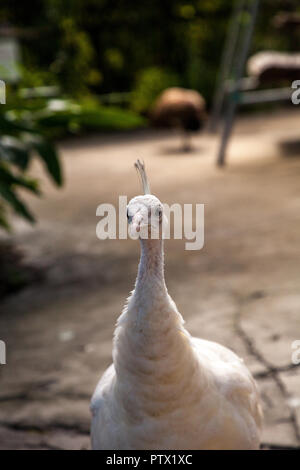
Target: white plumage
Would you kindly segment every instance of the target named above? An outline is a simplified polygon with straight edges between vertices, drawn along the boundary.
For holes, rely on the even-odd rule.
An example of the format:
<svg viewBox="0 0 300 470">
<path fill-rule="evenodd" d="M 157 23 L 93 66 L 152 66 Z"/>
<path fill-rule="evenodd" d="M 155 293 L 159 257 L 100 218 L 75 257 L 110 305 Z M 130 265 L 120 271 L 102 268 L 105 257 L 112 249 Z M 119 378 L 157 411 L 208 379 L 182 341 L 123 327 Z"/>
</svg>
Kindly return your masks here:
<svg viewBox="0 0 300 470">
<path fill-rule="evenodd" d="M 163 218 L 161 202 L 153 195 L 148 194 L 132 199 L 128 205 L 128 217 L 131 228 L 140 234 L 141 256 L 135 287 L 117 323 L 114 339 L 113 354 L 113 363 L 106 371 L 99 382 L 91 402 L 92 417 L 91 436 L 93 449 L 259 449 L 260 437 L 261 413 L 258 394 L 255 382 L 241 359 L 228 349 L 216 343 L 191 337 L 183 325 L 183 320 L 167 290 L 164 279 L 163 256 L 163 242 L 161 238 L 156 239 L 144 238 L 150 226 L 160 227 Z M 143 165 L 138 162 L 138 166 L 146 192 L 150 192 Z"/>
</svg>

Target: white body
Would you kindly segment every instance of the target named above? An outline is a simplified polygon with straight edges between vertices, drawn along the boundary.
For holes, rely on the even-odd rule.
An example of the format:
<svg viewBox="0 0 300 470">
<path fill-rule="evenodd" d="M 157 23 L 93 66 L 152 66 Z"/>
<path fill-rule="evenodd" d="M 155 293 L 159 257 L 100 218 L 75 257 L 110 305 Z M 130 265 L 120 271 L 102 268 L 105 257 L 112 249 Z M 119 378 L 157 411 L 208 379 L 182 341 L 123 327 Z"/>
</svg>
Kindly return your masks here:
<svg viewBox="0 0 300 470">
<path fill-rule="evenodd" d="M 91 403 L 92 417 L 92 449 L 255 449 L 259 448 L 261 415 L 258 393 L 255 382 L 242 360 L 229 350 L 219 344 L 191 337 L 183 326 L 183 320 L 166 289 L 163 272 L 163 249 L 161 240 L 141 240 L 142 254 L 135 288 L 118 321 L 114 340 L 113 363 L 107 370 L 98 384 Z"/>
</svg>

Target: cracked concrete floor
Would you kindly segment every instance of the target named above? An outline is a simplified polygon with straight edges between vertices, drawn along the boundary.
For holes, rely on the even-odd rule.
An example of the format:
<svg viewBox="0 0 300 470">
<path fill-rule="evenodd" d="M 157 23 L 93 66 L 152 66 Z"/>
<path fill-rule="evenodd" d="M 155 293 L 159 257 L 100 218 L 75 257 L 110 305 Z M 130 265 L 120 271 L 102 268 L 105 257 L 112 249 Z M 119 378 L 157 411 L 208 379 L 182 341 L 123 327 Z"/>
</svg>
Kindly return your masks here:
<svg viewBox="0 0 300 470">
<path fill-rule="evenodd" d="M 164 202 L 205 202 L 205 245 L 202 251 L 185 251 L 183 241 L 175 240 L 166 242 L 166 277 L 169 289 L 192 334 L 223 343 L 241 355 L 257 379 L 265 413 L 263 446 L 267 448 L 300 448 L 300 368 L 291 363 L 292 342 L 300 339 L 300 263 L 299 240 L 300 218 L 300 167 L 299 116 L 298 109 L 239 119 L 229 150 L 228 167 L 222 170 L 214 166 L 217 138 L 204 134 L 194 139 L 195 152 L 183 155 L 176 149 L 180 139 L 174 134 L 145 132 L 123 136 L 92 137 L 63 143 L 61 147 L 66 179 L 66 186 L 61 191 L 51 187 L 37 163 L 31 171 L 44 181 L 44 199 L 35 199 L 26 195 L 39 221 L 33 228 L 18 220 L 13 240 L 25 251 L 27 261 L 42 268 L 45 279 L 2 301 L 0 317 L 0 338 L 7 342 L 7 364 L 0 366 L 0 449 L 77 449 L 89 447 L 89 400 L 100 375 L 111 360 L 112 336 L 115 322 L 135 279 L 139 247 L 135 241 L 98 241 L 95 235 L 97 205 L 102 202 L 116 203 L 119 193 L 131 197 L 139 192 L 139 184 L 132 165 L 137 156 L 144 158 L 147 164 L 153 190 Z"/>
</svg>

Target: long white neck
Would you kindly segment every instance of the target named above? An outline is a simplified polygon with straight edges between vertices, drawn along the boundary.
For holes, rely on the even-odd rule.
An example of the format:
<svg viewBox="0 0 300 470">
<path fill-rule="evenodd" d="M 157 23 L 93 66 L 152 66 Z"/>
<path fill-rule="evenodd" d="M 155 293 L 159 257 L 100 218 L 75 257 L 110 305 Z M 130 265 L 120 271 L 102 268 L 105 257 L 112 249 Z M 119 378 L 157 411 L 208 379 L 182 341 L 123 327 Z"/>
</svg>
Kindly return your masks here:
<svg viewBox="0 0 300 470">
<path fill-rule="evenodd" d="M 164 289 L 164 293 L 166 293 L 166 288 L 164 278 L 164 262 L 163 239 L 140 239 L 141 250 L 141 254 L 136 283 L 136 290 L 142 289 L 150 278 L 152 281 L 155 277 L 159 283 L 161 288 Z"/>
<path fill-rule="evenodd" d="M 183 327 L 183 320 L 167 291 L 164 278 L 163 251 L 163 240 L 141 240 L 141 255 L 135 289 L 119 320 L 115 335 L 115 340 L 113 353 L 117 382 L 116 389 L 119 397 L 128 404 L 130 413 L 134 413 L 133 409 L 138 409 L 136 403 L 131 403 L 130 394 L 132 390 L 135 402 L 140 397 L 144 408 L 148 406 L 150 410 L 157 409 L 157 406 L 164 406 L 164 410 L 171 406 L 182 397 L 183 391 L 191 381 L 197 365 L 189 335 Z M 170 401 L 170 394 L 173 400 Z"/>
<path fill-rule="evenodd" d="M 159 307 L 162 308 L 164 304 L 169 303 L 169 297 L 166 286 L 164 276 L 164 261 L 163 242 L 161 239 L 155 240 L 149 239 L 145 240 L 140 238 L 141 250 L 141 254 L 137 277 L 133 299 L 137 307 L 134 311 L 138 316 L 139 321 L 143 321 L 145 323 L 145 327 L 153 322 L 155 316 L 159 315 Z"/>
</svg>

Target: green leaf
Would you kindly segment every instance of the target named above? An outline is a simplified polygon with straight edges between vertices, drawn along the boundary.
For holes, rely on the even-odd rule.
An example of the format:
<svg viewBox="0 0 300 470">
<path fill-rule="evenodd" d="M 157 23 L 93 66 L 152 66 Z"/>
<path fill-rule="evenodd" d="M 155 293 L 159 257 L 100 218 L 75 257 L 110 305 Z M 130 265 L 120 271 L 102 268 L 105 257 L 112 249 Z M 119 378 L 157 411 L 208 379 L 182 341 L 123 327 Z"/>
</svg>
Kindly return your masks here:
<svg viewBox="0 0 300 470">
<path fill-rule="evenodd" d="M 8 166 L 5 165 L 0 163 L 0 185 L 10 187 L 13 185 L 16 185 L 21 186 L 39 195 L 40 193 L 37 181 L 20 175 L 16 175 L 11 172 Z"/>
<path fill-rule="evenodd" d="M 12 189 L 5 185 L 3 185 L 0 181 L 0 194 L 4 200 L 6 200 L 14 209 L 16 213 L 17 213 L 32 223 L 36 222 L 33 216 L 29 211 L 26 206 L 17 196 L 13 191 Z"/>
<path fill-rule="evenodd" d="M 9 118 L 5 112 L 4 114 L 0 114 L 0 128 L 2 133 L 4 134 L 6 133 L 12 135 L 18 135 L 18 133 L 22 131 L 25 132 L 31 133 L 35 133 L 37 131 L 28 122 L 24 123 L 24 121 L 22 120 Z"/>
<path fill-rule="evenodd" d="M 44 162 L 49 173 L 52 178 L 57 185 L 61 186 L 63 182 L 63 179 L 60 165 L 57 152 L 52 144 L 41 139 L 40 140 L 32 143 L 33 148 L 35 148 Z"/>
<path fill-rule="evenodd" d="M 30 158 L 30 153 L 27 145 L 20 140 L 14 137 L 9 136 L 4 136 L 0 141 L 0 159 L 10 162 L 14 164 L 24 171 L 28 166 Z"/>
<path fill-rule="evenodd" d="M 6 230 L 9 231 L 11 231 L 11 228 L 7 220 L 4 206 L 2 205 L 0 205 L 0 226 Z"/>
</svg>

